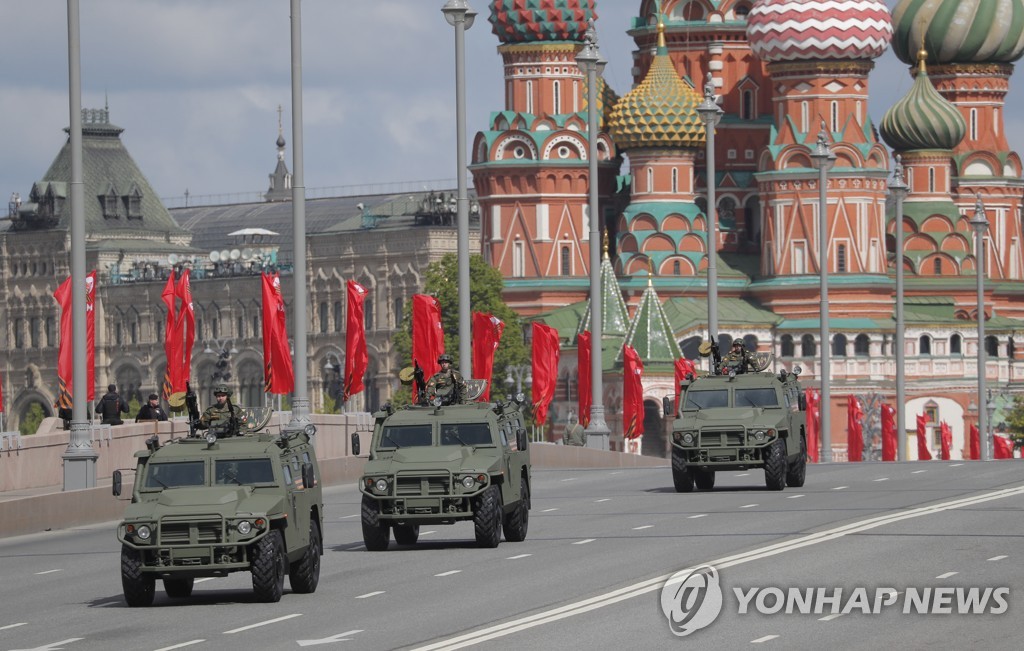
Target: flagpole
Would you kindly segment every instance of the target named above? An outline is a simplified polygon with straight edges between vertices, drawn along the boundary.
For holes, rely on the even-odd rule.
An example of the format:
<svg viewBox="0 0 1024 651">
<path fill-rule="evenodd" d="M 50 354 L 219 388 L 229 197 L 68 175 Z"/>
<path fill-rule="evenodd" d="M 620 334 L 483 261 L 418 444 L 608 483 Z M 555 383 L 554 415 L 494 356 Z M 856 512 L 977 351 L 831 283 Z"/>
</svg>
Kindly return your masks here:
<svg viewBox="0 0 1024 651">
<path fill-rule="evenodd" d="M 294 384 L 292 406 L 292 417 L 288 427 L 301 427 L 310 422 L 307 373 L 307 336 L 306 329 L 307 317 L 306 246 L 305 198 L 303 158 L 301 29 L 301 0 L 291 0 L 291 51 L 293 154 L 292 194 L 293 200 L 294 263 L 293 278 L 294 313 L 293 326 L 295 343 L 293 361 Z"/>
</svg>

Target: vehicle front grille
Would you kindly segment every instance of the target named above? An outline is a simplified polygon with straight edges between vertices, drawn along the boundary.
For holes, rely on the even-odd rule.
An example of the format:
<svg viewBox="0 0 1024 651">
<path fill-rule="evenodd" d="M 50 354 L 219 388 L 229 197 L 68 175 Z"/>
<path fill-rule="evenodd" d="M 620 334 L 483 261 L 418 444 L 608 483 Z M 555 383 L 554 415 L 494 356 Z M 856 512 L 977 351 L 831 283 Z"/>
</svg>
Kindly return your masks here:
<svg viewBox="0 0 1024 651">
<path fill-rule="evenodd" d="M 398 476 L 396 483 L 396 496 L 414 496 L 445 495 L 449 494 L 451 489 L 450 475 L 446 475 L 442 476 Z"/>
<path fill-rule="evenodd" d="M 727 430 L 725 431 L 700 431 L 700 447 L 719 447 L 744 446 L 744 430 Z"/>
<path fill-rule="evenodd" d="M 222 518 L 215 518 L 191 519 L 182 521 L 165 519 L 160 523 L 159 544 L 164 545 L 181 545 L 190 546 L 216 544 L 224 541 L 224 524 Z"/>
</svg>

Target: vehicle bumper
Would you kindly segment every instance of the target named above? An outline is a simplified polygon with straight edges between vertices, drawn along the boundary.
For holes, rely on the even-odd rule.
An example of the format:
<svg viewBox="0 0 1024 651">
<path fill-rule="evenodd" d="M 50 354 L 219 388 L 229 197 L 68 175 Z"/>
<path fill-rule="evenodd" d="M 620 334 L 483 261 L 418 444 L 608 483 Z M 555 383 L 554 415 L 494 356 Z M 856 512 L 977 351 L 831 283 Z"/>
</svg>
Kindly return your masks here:
<svg viewBox="0 0 1024 651">
<path fill-rule="evenodd" d="M 144 542 L 125 532 L 126 522 L 118 527 L 118 539 L 125 545 L 141 553 L 142 571 L 146 573 L 155 573 L 162 577 L 186 578 L 190 576 L 222 576 L 232 572 L 249 570 L 251 566 L 251 555 L 256 542 L 267 535 L 270 529 L 254 530 L 252 535 L 240 539 L 228 526 L 228 521 L 218 515 L 186 519 L 164 518 L 156 523 L 151 540 Z"/>
<path fill-rule="evenodd" d="M 474 498 L 487 489 L 490 483 L 478 484 L 472 489 L 464 489 L 449 477 L 431 475 L 414 478 L 405 476 L 399 478 L 397 483 L 392 479 L 389 483 L 389 494 L 381 494 L 365 486 L 365 479 L 359 483 L 362 494 L 380 503 L 380 520 L 414 523 L 425 522 L 443 523 L 469 519 L 473 517 L 472 503 Z"/>
</svg>

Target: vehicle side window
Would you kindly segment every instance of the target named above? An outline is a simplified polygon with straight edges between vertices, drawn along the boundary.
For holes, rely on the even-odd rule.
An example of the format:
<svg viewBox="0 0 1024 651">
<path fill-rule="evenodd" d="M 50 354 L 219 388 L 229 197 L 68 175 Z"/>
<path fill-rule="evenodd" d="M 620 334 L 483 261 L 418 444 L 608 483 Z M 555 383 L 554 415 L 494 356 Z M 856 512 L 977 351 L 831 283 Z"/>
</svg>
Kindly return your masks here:
<svg viewBox="0 0 1024 651">
<path fill-rule="evenodd" d="M 286 461 L 286 463 L 282 464 L 282 470 L 284 479 L 286 485 L 292 485 L 293 481 L 292 474 L 289 466 Z"/>
</svg>

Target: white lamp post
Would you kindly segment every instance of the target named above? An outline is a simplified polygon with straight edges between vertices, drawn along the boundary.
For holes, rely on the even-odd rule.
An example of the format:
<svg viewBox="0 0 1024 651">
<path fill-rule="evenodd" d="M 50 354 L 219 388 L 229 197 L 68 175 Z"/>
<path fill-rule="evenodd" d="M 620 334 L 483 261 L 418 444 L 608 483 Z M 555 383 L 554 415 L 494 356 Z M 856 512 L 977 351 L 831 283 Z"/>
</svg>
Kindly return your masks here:
<svg viewBox="0 0 1024 651">
<path fill-rule="evenodd" d="M 978 405 L 987 405 L 985 388 L 986 380 L 985 322 L 984 299 L 985 257 L 984 237 L 988 224 L 982 199 L 979 194 L 976 198 L 974 214 L 970 222 L 976 236 L 976 245 L 975 249 L 977 273 L 977 348 Z M 990 456 L 989 449 L 991 441 L 990 432 L 986 426 L 987 408 L 979 408 L 979 420 L 978 427 L 980 437 L 985 435 L 986 439 L 980 447 L 981 461 L 989 460 Z"/>
<path fill-rule="evenodd" d="M 712 72 L 708 72 L 704 90 L 704 98 L 697 110 L 706 132 L 706 176 L 707 198 L 708 240 L 708 322 L 709 340 L 713 345 L 718 343 L 717 294 L 717 210 L 715 156 L 715 129 L 721 120 L 724 112 L 715 100 Z"/>
<path fill-rule="evenodd" d="M 821 461 L 826 462 L 832 461 L 830 422 L 830 359 L 828 285 L 828 257 L 827 180 L 828 171 L 834 166 L 836 157 L 829 147 L 826 135 L 826 123 L 822 120 L 816 147 L 811 153 L 812 164 L 819 172 L 819 208 L 818 223 L 820 291 L 820 353 L 821 402 L 820 408 L 821 436 Z"/>
</svg>

